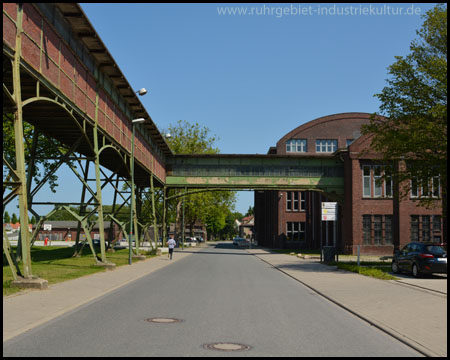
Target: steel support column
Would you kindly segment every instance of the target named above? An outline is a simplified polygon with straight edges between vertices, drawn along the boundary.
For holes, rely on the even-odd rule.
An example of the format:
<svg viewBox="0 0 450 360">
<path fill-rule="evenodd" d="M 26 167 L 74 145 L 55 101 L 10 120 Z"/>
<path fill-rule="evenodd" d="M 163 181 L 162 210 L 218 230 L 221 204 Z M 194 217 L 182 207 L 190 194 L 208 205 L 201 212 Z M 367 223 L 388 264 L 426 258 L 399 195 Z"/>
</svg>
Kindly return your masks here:
<svg viewBox="0 0 450 360">
<path fill-rule="evenodd" d="M 96 197 L 98 205 L 97 211 L 98 213 L 98 221 L 100 241 L 101 259 L 102 263 L 106 263 L 105 243 L 104 224 L 103 214 L 102 193 L 101 189 L 100 168 L 100 157 L 98 139 L 98 122 L 99 100 L 99 87 L 97 83 L 96 99 L 95 110 L 95 124 L 93 130 L 94 143 L 95 161 L 96 188 Z"/>
<path fill-rule="evenodd" d="M 154 181 L 153 176 L 154 178 L 153 171 L 151 175 L 150 174 L 150 179 L 152 198 L 152 211 L 154 227 L 155 247 L 157 250 L 158 246 L 158 233 L 156 217 L 156 211 L 155 196 Z"/>
<path fill-rule="evenodd" d="M 32 278 L 31 259 L 29 240 L 28 215 L 28 206 L 25 167 L 25 161 L 23 137 L 23 116 L 21 91 L 20 70 L 21 48 L 22 25 L 23 13 L 23 4 L 18 5 L 17 21 L 16 44 L 13 65 L 13 81 L 14 97 L 17 107 L 14 116 L 14 131 L 15 141 L 16 163 L 16 173 L 18 176 L 20 184 L 17 191 L 19 202 L 21 228 L 20 229 L 20 237 L 22 253 L 23 275 L 26 278 Z"/>
</svg>

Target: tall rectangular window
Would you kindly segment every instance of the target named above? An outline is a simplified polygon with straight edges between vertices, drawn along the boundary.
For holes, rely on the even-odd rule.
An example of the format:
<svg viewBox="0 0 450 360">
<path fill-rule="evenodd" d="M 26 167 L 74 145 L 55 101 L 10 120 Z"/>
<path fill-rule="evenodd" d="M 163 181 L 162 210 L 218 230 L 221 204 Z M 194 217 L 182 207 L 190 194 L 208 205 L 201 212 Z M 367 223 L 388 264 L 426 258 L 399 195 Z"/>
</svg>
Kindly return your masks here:
<svg viewBox="0 0 450 360">
<path fill-rule="evenodd" d="M 382 240 L 383 236 L 382 225 L 382 216 L 380 215 L 375 215 L 373 216 L 374 228 L 374 245 L 381 245 Z"/>
<path fill-rule="evenodd" d="M 371 167 L 366 165 L 364 165 L 363 168 L 363 197 L 371 197 L 371 175 Z"/>
<path fill-rule="evenodd" d="M 440 197 L 440 181 L 439 177 L 434 177 L 432 181 L 432 188 L 433 188 L 432 192 L 432 196 L 438 198 Z"/>
<path fill-rule="evenodd" d="M 433 218 L 433 231 L 438 232 L 442 231 L 441 230 L 441 216 L 439 215 L 434 215 Z"/>
<path fill-rule="evenodd" d="M 293 195 L 294 195 L 293 198 L 293 209 L 294 211 L 298 211 L 299 209 L 299 194 L 298 192 L 294 192 Z"/>
<path fill-rule="evenodd" d="M 431 234 L 430 227 L 431 225 L 430 220 L 430 216 L 428 215 L 423 215 L 422 218 L 422 241 L 427 242 L 431 241 L 430 232 Z"/>
<path fill-rule="evenodd" d="M 285 194 L 287 195 L 286 198 L 286 209 L 288 210 L 292 210 L 292 192 L 289 192 L 289 191 Z"/>
<path fill-rule="evenodd" d="M 299 241 L 304 241 L 306 240 L 305 233 L 305 222 L 299 222 Z"/>
<path fill-rule="evenodd" d="M 300 209 L 301 211 L 305 211 L 306 209 L 306 192 L 303 191 L 299 194 L 301 194 L 300 203 Z"/>
<path fill-rule="evenodd" d="M 391 215 L 385 215 L 385 244 L 388 245 L 392 245 L 393 243 L 393 226 L 392 222 L 393 220 L 393 216 Z"/>
<path fill-rule="evenodd" d="M 419 241 L 419 216 L 413 215 L 411 215 L 411 241 Z"/>
<path fill-rule="evenodd" d="M 393 181 L 391 176 L 387 175 L 386 177 L 385 184 L 385 197 L 392 197 L 393 195 Z"/>
<path fill-rule="evenodd" d="M 286 239 L 287 241 L 291 241 L 292 240 L 293 232 L 293 223 L 291 222 L 287 222 L 286 225 Z"/>
<path fill-rule="evenodd" d="M 371 215 L 363 215 L 363 243 L 369 245 L 371 244 L 371 230 L 372 226 L 371 221 Z"/>
<path fill-rule="evenodd" d="M 411 179 L 411 188 L 410 190 L 411 194 L 411 198 L 415 198 L 418 197 L 418 187 L 417 180 L 415 179 Z"/>
<path fill-rule="evenodd" d="M 382 191 L 381 172 L 381 166 L 377 165 L 375 166 L 374 167 L 374 197 L 381 197 L 382 195 Z"/>
</svg>

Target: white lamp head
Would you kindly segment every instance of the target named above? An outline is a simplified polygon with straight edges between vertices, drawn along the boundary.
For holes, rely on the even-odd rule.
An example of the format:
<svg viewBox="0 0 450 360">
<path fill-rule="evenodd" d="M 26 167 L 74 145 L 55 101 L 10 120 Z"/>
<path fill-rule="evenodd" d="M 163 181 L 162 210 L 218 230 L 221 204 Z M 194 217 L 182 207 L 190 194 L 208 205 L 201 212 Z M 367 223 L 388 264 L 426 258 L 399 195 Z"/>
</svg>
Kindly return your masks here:
<svg viewBox="0 0 450 360">
<path fill-rule="evenodd" d="M 136 119 L 134 119 L 133 118 L 132 123 L 138 123 L 146 121 L 145 120 L 145 118 L 140 118 Z"/>
<path fill-rule="evenodd" d="M 136 93 L 139 93 L 140 96 L 145 95 L 147 92 L 148 91 L 144 88 L 142 88 Z"/>
</svg>

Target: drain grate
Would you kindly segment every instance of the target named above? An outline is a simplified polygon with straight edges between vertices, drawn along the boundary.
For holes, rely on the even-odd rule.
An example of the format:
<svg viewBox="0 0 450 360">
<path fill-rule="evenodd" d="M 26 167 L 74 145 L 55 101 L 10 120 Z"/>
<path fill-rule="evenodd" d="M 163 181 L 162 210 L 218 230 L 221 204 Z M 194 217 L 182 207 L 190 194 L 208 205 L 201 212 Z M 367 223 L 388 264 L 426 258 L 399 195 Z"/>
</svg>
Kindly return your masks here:
<svg viewBox="0 0 450 360">
<path fill-rule="evenodd" d="M 210 350 L 227 351 L 244 351 L 249 350 L 252 348 L 248 345 L 235 343 L 226 343 L 220 342 L 222 343 L 217 343 L 205 344 L 202 346 L 206 349 Z"/>
<path fill-rule="evenodd" d="M 153 323 L 166 323 L 164 324 L 171 323 L 176 323 L 183 322 L 183 320 L 174 318 L 147 318 L 149 319 L 145 319 L 145 321 Z"/>
</svg>

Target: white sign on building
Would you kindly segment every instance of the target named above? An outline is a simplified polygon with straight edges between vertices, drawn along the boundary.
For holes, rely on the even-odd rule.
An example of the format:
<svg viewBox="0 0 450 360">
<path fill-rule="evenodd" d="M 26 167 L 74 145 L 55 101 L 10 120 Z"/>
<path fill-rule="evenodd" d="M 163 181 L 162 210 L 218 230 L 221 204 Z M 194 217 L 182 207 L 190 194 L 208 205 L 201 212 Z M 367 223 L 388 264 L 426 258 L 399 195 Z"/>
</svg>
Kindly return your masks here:
<svg viewBox="0 0 450 360">
<path fill-rule="evenodd" d="M 322 221 L 336 221 L 337 219 L 337 202 L 322 202 Z"/>
</svg>

